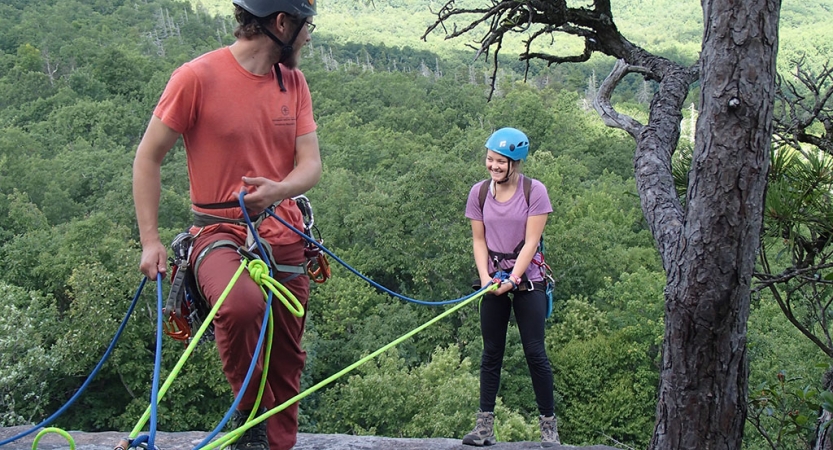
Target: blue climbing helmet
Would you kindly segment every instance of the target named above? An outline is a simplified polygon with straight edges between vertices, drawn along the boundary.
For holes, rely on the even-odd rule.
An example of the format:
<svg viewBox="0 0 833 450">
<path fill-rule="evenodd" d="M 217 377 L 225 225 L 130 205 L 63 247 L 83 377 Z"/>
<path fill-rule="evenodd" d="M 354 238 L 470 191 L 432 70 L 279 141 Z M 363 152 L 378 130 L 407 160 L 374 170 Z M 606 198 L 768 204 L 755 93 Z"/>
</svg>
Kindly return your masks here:
<svg viewBox="0 0 833 450">
<path fill-rule="evenodd" d="M 507 127 L 498 130 L 493 133 L 486 142 L 485 147 L 514 161 L 523 160 L 525 161 L 529 150 L 529 140 L 525 133 L 515 128 Z"/>
</svg>

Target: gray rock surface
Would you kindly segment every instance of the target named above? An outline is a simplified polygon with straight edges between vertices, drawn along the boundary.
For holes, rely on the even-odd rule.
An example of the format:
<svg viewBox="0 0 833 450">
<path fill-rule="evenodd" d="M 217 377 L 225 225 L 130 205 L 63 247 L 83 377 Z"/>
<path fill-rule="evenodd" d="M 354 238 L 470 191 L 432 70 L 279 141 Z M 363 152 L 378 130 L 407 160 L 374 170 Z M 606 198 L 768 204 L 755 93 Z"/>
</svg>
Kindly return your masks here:
<svg viewBox="0 0 833 450">
<path fill-rule="evenodd" d="M 438 438 L 414 439 L 325 434 L 303 434 L 298 435 L 298 441 L 293 450 L 472 450 L 476 448 L 462 445 L 460 439 Z M 112 450 L 128 432 L 84 432 L 70 431 L 76 450 Z M 156 447 L 161 450 L 191 450 L 205 438 L 207 432 L 157 432 L 155 440 Z M 66 439 L 57 433 L 49 433 L 42 436 L 38 443 L 37 450 L 63 450 L 71 448 Z M 507 450 L 540 449 L 540 442 L 500 442 L 487 448 L 491 450 Z M 40 429 L 24 437 L 0 447 L 3 450 L 31 450 L 33 441 Z M 0 428 L 0 442 L 31 429 L 30 427 L 19 426 Z M 594 446 L 576 447 L 564 445 L 553 447 L 553 450 L 568 448 L 574 450 L 616 450 L 616 448 L 598 445 Z"/>
</svg>

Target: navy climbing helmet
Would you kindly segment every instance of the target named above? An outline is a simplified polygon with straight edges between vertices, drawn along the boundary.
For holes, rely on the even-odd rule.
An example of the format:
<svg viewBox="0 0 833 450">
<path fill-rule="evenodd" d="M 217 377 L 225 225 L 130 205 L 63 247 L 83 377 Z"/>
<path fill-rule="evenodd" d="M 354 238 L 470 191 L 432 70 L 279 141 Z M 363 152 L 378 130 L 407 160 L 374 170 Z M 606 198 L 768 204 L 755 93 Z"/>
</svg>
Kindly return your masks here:
<svg viewBox="0 0 833 450">
<path fill-rule="evenodd" d="M 316 0 L 233 0 L 233 4 L 237 5 L 257 17 L 266 17 L 277 12 L 284 12 L 297 17 L 309 17 L 317 14 L 315 4 Z"/>
<path fill-rule="evenodd" d="M 515 128 L 507 127 L 496 131 L 490 136 L 485 145 L 486 148 L 502 155 L 514 161 L 523 160 L 525 161 L 529 150 L 529 140 L 526 134 Z"/>
</svg>

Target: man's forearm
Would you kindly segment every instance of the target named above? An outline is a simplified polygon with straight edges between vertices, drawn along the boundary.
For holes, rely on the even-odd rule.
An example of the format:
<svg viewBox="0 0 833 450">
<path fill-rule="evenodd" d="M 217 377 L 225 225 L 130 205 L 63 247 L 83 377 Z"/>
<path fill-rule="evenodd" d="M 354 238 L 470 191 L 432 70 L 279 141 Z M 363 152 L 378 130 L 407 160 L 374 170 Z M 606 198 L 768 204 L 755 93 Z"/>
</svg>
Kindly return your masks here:
<svg viewBox="0 0 833 450">
<path fill-rule="evenodd" d="M 158 168 L 154 169 L 149 162 L 138 160 L 134 163 L 133 180 L 133 193 L 140 238 L 143 245 L 159 240 L 158 225 L 158 212 L 161 193 L 161 177 Z"/>
</svg>

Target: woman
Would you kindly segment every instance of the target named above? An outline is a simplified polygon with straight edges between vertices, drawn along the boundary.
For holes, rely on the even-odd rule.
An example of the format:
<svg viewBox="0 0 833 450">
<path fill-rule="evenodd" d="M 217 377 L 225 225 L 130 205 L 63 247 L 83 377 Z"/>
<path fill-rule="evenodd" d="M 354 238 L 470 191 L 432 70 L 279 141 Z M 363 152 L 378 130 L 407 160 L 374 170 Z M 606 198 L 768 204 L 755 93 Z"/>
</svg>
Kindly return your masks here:
<svg viewBox="0 0 833 450">
<path fill-rule="evenodd" d="M 526 159 L 529 148 L 528 137 L 522 132 L 513 128 L 503 128 L 493 133 L 486 143 L 486 167 L 491 177 L 474 185 L 468 197 L 465 216 L 471 220 L 474 257 L 481 286 L 486 286 L 495 277 L 502 278 L 499 287 L 484 297 L 480 306 L 481 330 L 483 342 L 480 377 L 480 409 L 476 417 L 476 427 L 463 438 L 463 444 L 479 446 L 496 444 L 494 429 L 494 412 L 510 314 L 514 311 L 532 381 L 539 413 L 542 447 L 549 447 L 560 443 L 554 414 L 553 377 L 544 342 L 545 321 L 548 307 L 541 267 L 533 262 L 541 261 L 538 248 L 548 215 L 553 210 L 545 187 L 540 181 L 525 178 L 520 171 L 521 161 Z"/>
</svg>

